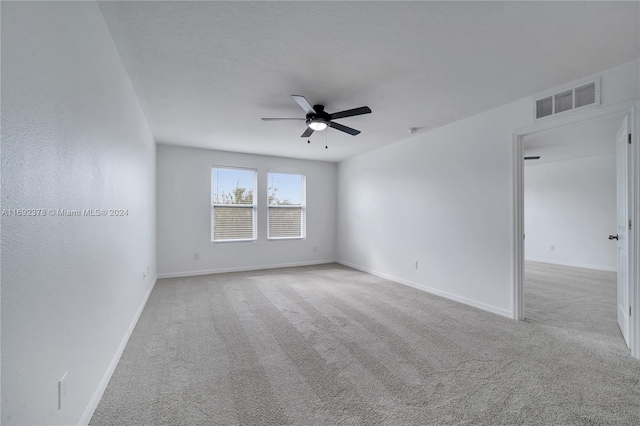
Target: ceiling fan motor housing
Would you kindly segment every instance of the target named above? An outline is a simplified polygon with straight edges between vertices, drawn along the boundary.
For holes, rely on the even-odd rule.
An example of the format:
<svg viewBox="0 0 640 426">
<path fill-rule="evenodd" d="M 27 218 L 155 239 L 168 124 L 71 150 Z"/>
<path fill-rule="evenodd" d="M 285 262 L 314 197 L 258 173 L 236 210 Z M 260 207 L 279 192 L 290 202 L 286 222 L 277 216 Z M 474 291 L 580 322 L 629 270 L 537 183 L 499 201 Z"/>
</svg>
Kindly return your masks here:
<svg viewBox="0 0 640 426">
<path fill-rule="evenodd" d="M 307 120 L 312 120 L 310 119 L 318 118 L 323 120 L 327 122 L 330 120 L 330 114 L 329 114 L 325 111 L 324 110 L 324 106 L 322 105 L 314 105 L 313 108 L 315 111 L 315 113 L 310 113 L 306 115 Z"/>
</svg>

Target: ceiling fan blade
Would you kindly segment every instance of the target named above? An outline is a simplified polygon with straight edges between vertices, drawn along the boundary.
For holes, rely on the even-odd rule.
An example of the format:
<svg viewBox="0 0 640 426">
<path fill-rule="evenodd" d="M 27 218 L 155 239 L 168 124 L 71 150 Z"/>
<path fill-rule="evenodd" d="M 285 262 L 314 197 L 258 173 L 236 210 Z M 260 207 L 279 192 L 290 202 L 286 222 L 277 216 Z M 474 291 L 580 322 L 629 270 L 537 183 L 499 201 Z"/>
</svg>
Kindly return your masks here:
<svg viewBox="0 0 640 426">
<path fill-rule="evenodd" d="M 300 106 L 307 114 L 315 114 L 316 112 L 312 106 L 306 99 L 304 96 L 296 95 L 291 95 L 291 96 Z"/>
<path fill-rule="evenodd" d="M 526 156 L 525 155 L 524 160 L 536 160 L 540 159 L 540 156 Z"/>
<path fill-rule="evenodd" d="M 306 137 L 310 137 L 314 132 L 314 130 L 309 127 L 307 127 L 307 128 L 303 134 L 300 136 L 304 138 Z"/>
<path fill-rule="evenodd" d="M 355 136 L 362 132 L 359 132 L 361 131 L 330 121 L 329 126 L 337 130 L 350 134 L 350 135 Z"/>
<path fill-rule="evenodd" d="M 366 106 L 361 107 L 330 114 L 330 118 L 331 120 L 359 115 L 370 113 L 372 112 L 370 108 Z"/>
<path fill-rule="evenodd" d="M 295 120 L 305 120 L 305 118 L 262 118 L 262 121 L 278 121 Z"/>
</svg>

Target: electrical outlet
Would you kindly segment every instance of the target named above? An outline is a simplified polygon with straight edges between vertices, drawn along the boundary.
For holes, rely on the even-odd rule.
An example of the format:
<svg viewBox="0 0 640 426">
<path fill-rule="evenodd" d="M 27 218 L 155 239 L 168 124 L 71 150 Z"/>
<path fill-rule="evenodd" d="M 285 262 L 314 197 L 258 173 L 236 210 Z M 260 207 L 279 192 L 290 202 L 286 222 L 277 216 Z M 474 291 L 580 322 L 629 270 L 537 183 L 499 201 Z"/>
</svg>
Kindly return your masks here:
<svg viewBox="0 0 640 426">
<path fill-rule="evenodd" d="M 418 267 L 418 262 L 417 260 L 413 262 L 413 269 L 416 269 L 417 271 Z"/>
<path fill-rule="evenodd" d="M 62 377 L 58 382 L 58 407 L 59 411 L 62 407 L 63 401 L 66 398 L 67 394 L 67 372 L 65 372 L 65 373 Z"/>
<path fill-rule="evenodd" d="M 194 256 L 194 260 L 199 260 L 199 253 L 195 253 Z"/>
<path fill-rule="evenodd" d="M 550 246 L 550 251 L 554 251 L 555 250 L 555 246 L 553 245 Z"/>
</svg>

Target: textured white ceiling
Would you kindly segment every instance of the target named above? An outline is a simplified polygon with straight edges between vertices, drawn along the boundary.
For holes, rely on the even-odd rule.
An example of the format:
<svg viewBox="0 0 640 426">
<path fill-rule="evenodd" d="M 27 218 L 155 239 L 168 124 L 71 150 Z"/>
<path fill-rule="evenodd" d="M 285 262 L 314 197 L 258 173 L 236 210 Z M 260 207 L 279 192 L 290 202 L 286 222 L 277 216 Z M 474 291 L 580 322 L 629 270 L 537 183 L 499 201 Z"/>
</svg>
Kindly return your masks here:
<svg viewBox="0 0 640 426">
<path fill-rule="evenodd" d="M 540 156 L 540 160 L 530 160 L 525 162 L 526 166 L 587 157 L 606 155 L 616 155 L 616 133 L 624 119 L 624 114 L 612 116 L 588 121 L 547 131 L 525 136 L 524 141 L 524 156 Z"/>
<path fill-rule="evenodd" d="M 232 151 L 332 161 L 338 161 L 409 137 L 408 128 L 431 129 L 637 58 L 639 50 L 639 2 L 201 2 L 103 2 L 99 5 L 158 142 Z M 363 131 L 355 137 L 332 130 L 313 134 L 310 145 L 300 137 L 306 126 L 301 122 L 261 122 L 260 117 L 304 117 L 304 112 L 289 98 L 293 93 L 305 96 L 312 103 L 324 104 L 329 112 L 368 105 L 374 113 L 340 120 L 340 123 Z M 326 136 L 330 149 L 324 150 Z"/>
</svg>

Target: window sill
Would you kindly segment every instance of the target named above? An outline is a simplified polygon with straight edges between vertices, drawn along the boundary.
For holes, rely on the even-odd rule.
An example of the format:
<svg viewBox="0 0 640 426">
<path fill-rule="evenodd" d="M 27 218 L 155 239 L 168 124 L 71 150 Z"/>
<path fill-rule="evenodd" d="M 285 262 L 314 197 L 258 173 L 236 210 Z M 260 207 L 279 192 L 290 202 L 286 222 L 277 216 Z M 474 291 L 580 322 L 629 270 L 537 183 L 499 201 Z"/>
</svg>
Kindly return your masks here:
<svg viewBox="0 0 640 426">
<path fill-rule="evenodd" d="M 267 238 L 268 241 L 278 241 L 297 240 L 304 240 L 307 238 L 305 237 L 270 237 L 272 238 Z"/>
<path fill-rule="evenodd" d="M 235 239 L 231 240 L 215 240 L 211 241 L 211 244 L 217 244 L 236 243 L 248 243 L 255 242 L 258 240 L 256 239 Z"/>
</svg>

